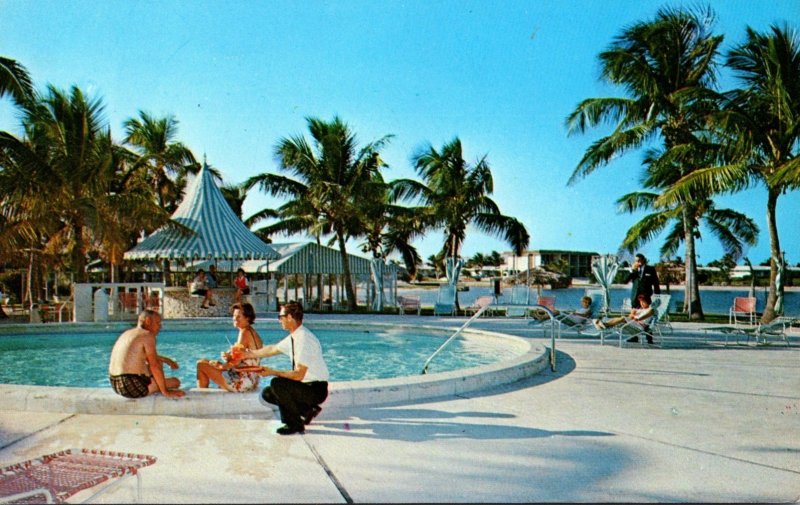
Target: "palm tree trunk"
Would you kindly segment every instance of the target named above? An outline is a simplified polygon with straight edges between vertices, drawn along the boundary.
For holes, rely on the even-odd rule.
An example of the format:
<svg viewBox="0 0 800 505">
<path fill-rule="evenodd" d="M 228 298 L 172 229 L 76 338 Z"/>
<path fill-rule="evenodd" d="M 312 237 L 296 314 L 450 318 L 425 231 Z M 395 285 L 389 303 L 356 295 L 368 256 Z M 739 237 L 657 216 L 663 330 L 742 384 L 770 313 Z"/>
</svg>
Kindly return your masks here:
<svg viewBox="0 0 800 505">
<path fill-rule="evenodd" d="M 356 292 L 353 283 L 349 262 L 349 257 L 346 248 L 346 243 L 344 234 L 341 230 L 337 230 L 336 233 L 342 259 L 344 280 L 349 311 L 354 312 L 356 311 L 357 305 Z"/>
<path fill-rule="evenodd" d="M 86 247 L 83 235 L 83 224 L 77 221 L 73 223 L 74 244 L 73 255 L 73 265 L 77 278 L 77 282 L 84 283 L 88 281 L 88 276 L 86 270 L 86 261 L 85 257 L 86 251 Z"/>
<path fill-rule="evenodd" d="M 778 268 L 776 258 L 781 258 L 781 252 L 776 217 L 777 200 L 780 193 L 776 189 L 768 188 L 767 215 L 767 223 L 770 240 L 771 259 L 770 260 L 770 278 L 768 294 L 762 318 L 762 322 L 766 323 L 771 321 L 776 318 L 775 309 L 775 305 L 777 298 L 776 280 Z"/>
<path fill-rule="evenodd" d="M 690 320 L 703 320 L 704 316 L 701 303 L 699 291 L 699 284 L 697 278 L 698 271 L 697 267 L 694 235 L 694 231 L 689 225 L 689 221 L 686 209 L 683 214 L 685 239 L 685 267 L 686 271 L 685 294 L 685 309 L 688 313 Z"/>
</svg>

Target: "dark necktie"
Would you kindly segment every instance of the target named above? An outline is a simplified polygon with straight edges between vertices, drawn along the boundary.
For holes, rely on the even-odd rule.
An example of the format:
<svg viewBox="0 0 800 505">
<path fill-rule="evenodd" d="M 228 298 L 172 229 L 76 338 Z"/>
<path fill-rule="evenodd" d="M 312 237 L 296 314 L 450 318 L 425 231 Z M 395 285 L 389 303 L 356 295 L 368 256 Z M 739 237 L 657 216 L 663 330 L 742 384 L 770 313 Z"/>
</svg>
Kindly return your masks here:
<svg viewBox="0 0 800 505">
<path fill-rule="evenodd" d="M 291 340 L 292 352 L 291 358 L 292 364 L 292 371 L 296 370 L 295 369 L 295 344 L 293 336 L 290 335 Z"/>
</svg>

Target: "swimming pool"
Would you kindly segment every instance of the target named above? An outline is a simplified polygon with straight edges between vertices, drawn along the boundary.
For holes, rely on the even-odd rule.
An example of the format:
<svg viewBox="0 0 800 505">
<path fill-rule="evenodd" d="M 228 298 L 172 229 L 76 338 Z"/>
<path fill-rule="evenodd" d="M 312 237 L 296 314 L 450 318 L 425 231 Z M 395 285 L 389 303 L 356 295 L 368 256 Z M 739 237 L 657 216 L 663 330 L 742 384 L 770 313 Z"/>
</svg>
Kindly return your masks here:
<svg viewBox="0 0 800 505">
<path fill-rule="evenodd" d="M 56 331 L 52 326 L 43 331 L 0 335 L 0 383 L 17 384 L 103 388 L 108 387 L 107 369 L 111 349 L 119 333 L 131 325 L 108 325 L 97 330 L 86 326 L 65 330 L 64 324 Z M 370 380 L 419 375 L 426 359 L 452 334 L 452 329 L 373 324 L 351 325 L 334 325 L 317 324 L 310 327 L 320 339 L 332 381 Z M 236 339 L 237 331 L 226 321 L 201 322 L 191 326 L 166 320 L 158 339 L 159 354 L 175 359 L 181 367 L 175 371 L 165 368 L 167 375 L 178 375 L 184 387 L 196 387 L 195 362 L 201 358 L 214 359 Z M 527 351 L 526 347 L 511 339 L 477 336 L 466 333 L 447 346 L 430 364 L 429 373 L 444 372 L 489 364 L 511 359 Z M 255 326 L 265 343 L 274 343 L 286 336 L 277 323 L 257 322 Z M 280 369 L 290 369 L 289 357 L 281 355 L 262 360 L 263 364 Z"/>
</svg>

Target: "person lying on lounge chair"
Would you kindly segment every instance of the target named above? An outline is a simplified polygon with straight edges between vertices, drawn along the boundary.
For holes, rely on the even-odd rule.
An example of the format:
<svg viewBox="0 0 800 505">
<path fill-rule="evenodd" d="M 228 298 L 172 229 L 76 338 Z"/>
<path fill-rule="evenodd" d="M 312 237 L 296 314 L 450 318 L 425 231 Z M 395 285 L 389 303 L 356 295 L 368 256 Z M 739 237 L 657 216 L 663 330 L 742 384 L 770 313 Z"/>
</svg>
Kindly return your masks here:
<svg viewBox="0 0 800 505">
<path fill-rule="evenodd" d="M 633 321 L 640 325 L 646 330 L 648 322 L 654 314 L 654 310 L 651 306 L 652 301 L 650 296 L 645 294 L 641 294 L 636 297 L 639 303 L 639 308 L 632 308 L 628 316 L 612 318 L 604 320 L 598 318 L 593 322 L 598 329 L 604 329 L 624 324 Z M 652 340 L 648 337 L 648 341 Z"/>
<path fill-rule="evenodd" d="M 591 317 L 592 313 L 592 298 L 589 296 L 583 296 L 581 299 L 581 307 L 571 313 L 565 314 L 563 318 L 561 318 L 562 322 L 574 325 L 581 324 L 588 321 Z M 557 309 L 554 313 L 557 315 L 561 313 Z"/>
</svg>

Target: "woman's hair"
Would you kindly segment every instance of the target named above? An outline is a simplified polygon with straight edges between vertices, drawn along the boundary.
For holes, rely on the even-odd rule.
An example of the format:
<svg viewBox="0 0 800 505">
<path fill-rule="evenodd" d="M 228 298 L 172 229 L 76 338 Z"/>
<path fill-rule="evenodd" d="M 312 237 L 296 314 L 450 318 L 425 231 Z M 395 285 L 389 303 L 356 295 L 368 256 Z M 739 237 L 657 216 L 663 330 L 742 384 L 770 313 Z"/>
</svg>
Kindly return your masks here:
<svg viewBox="0 0 800 505">
<path fill-rule="evenodd" d="M 648 305 L 652 304 L 652 300 L 650 296 L 646 294 L 639 294 L 637 297 L 638 300 L 642 300 L 645 301 Z"/>
<path fill-rule="evenodd" d="M 592 302 L 592 298 L 589 296 L 583 296 L 581 300 L 584 301 L 588 301 L 589 303 L 590 306 Z"/>
<path fill-rule="evenodd" d="M 237 303 L 232 306 L 232 314 L 235 310 L 239 309 L 251 325 L 253 324 L 256 318 L 254 307 L 248 301 L 243 303 Z"/>
<path fill-rule="evenodd" d="M 245 272 L 243 268 L 239 268 L 237 271 L 237 275 L 238 273 L 242 273 L 244 274 Z"/>
</svg>

